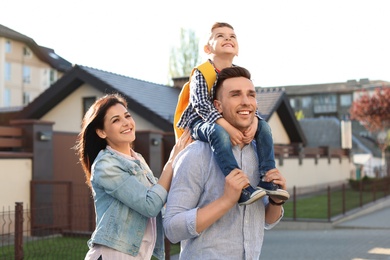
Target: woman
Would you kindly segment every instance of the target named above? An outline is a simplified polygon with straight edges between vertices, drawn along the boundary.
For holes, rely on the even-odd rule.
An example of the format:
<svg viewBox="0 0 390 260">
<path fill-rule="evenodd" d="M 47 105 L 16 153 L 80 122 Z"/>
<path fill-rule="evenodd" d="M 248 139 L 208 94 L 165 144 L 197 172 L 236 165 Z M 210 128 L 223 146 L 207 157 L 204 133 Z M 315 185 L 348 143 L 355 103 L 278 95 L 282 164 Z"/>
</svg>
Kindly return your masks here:
<svg viewBox="0 0 390 260">
<path fill-rule="evenodd" d="M 141 155 L 133 151 L 132 144 L 135 139 L 135 123 L 127 109 L 127 102 L 119 94 L 109 94 L 97 100 L 90 108 L 85 115 L 82 122 L 82 129 L 78 137 L 76 147 L 82 167 L 86 176 L 86 182 L 92 190 L 94 200 L 96 216 L 96 228 L 88 242 L 89 250 L 85 259 L 150 259 L 153 255 L 159 259 L 164 259 L 164 236 L 163 232 L 161 210 L 165 204 L 172 177 L 172 163 L 175 157 L 191 140 L 188 130 L 178 141 L 172 151 L 169 159 L 164 168 L 158 181 L 154 176 L 147 164 Z"/>
</svg>

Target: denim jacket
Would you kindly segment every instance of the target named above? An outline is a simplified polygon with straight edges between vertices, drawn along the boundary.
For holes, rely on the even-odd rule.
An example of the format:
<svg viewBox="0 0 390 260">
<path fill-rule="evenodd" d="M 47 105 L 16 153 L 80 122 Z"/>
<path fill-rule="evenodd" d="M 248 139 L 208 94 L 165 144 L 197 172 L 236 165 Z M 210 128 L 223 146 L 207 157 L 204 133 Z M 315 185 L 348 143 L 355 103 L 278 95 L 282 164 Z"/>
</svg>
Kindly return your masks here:
<svg viewBox="0 0 390 260">
<path fill-rule="evenodd" d="M 120 155 L 109 148 L 100 151 L 91 168 L 92 175 L 91 180 L 93 195 L 95 204 L 96 220 L 96 228 L 88 242 L 90 249 L 94 243 L 104 245 L 125 253 L 135 256 L 137 256 L 144 234 L 149 217 L 156 217 L 157 229 L 157 239 L 153 255 L 160 259 L 164 259 L 164 237 L 162 223 L 162 216 L 161 211 L 166 201 L 167 196 L 167 192 L 161 185 L 157 184 L 157 180 L 153 175 L 150 169 L 141 155 L 137 154 L 139 160 L 130 160 Z"/>
</svg>

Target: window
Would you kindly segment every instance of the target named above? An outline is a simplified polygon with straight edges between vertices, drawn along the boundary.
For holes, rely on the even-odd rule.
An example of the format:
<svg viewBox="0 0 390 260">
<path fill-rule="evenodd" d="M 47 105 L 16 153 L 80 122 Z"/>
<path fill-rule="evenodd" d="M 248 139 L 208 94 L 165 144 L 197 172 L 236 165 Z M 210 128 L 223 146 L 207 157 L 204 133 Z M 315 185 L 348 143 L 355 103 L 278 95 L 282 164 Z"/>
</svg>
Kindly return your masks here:
<svg viewBox="0 0 390 260">
<path fill-rule="evenodd" d="M 5 79 L 6 81 L 10 81 L 11 79 L 11 63 L 7 62 L 5 64 L 5 72 L 4 70 L 5 75 Z"/>
<path fill-rule="evenodd" d="M 4 101 L 3 99 L 4 105 L 5 107 L 9 107 L 11 104 L 11 93 L 10 89 L 6 88 L 4 90 Z"/>
<path fill-rule="evenodd" d="M 314 97 L 313 100 L 314 109 L 314 113 L 332 113 L 337 112 L 337 99 L 335 94 L 326 94 L 322 95 L 319 95 Z"/>
<path fill-rule="evenodd" d="M 31 93 L 25 92 L 23 94 L 23 105 L 27 105 L 30 101 L 30 94 Z"/>
<path fill-rule="evenodd" d="M 23 66 L 23 83 L 30 83 L 31 81 L 31 71 L 30 67 L 26 66 Z"/>
<path fill-rule="evenodd" d="M 7 40 L 5 44 L 5 52 L 7 53 L 11 53 L 12 49 L 11 50 L 12 45 L 11 47 L 11 41 L 9 40 Z"/>
<path fill-rule="evenodd" d="M 340 105 L 344 107 L 348 107 L 351 106 L 352 102 L 352 98 L 351 94 L 343 94 L 341 95 L 340 96 Z"/>
<path fill-rule="evenodd" d="M 96 97 L 84 97 L 83 100 L 83 111 L 82 115 L 84 115 L 94 102 L 96 101 Z"/>
<path fill-rule="evenodd" d="M 50 69 L 50 77 L 49 75 L 50 79 L 49 77 L 50 85 L 54 83 L 56 80 L 56 71 L 54 69 Z"/>
<path fill-rule="evenodd" d="M 32 53 L 30 49 L 29 48 L 25 46 L 23 49 L 23 55 L 26 57 L 31 57 L 32 55 Z"/>
<path fill-rule="evenodd" d="M 290 104 L 292 108 L 295 108 L 295 99 L 291 98 L 290 99 Z"/>
<path fill-rule="evenodd" d="M 302 97 L 302 108 L 310 108 L 312 101 L 311 97 Z"/>
</svg>

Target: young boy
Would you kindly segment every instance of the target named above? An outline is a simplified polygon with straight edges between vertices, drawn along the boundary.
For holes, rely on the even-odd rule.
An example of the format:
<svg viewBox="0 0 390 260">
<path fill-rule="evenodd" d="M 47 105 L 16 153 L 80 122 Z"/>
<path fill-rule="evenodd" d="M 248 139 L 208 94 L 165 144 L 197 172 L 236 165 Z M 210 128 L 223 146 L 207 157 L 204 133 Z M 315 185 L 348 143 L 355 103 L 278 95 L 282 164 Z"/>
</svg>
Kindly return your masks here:
<svg viewBox="0 0 390 260">
<path fill-rule="evenodd" d="M 272 182 L 265 182 L 263 179 L 267 172 L 275 168 L 273 145 L 271 130 L 267 122 L 260 117 L 257 111 L 247 111 L 243 109 L 238 113 L 256 113 L 258 120 L 254 120 L 250 130 L 244 134 L 227 122 L 223 117 L 216 109 L 213 104 L 213 87 L 210 96 L 205 78 L 199 70 L 195 70 L 190 83 L 190 97 L 189 104 L 183 113 L 177 125 L 180 128 L 190 127 L 193 139 L 209 142 L 218 164 L 225 176 L 235 169 L 240 169 L 234 157 L 231 145 L 236 145 L 242 143 L 249 143 L 255 136 L 256 144 L 256 148 L 259 160 L 260 181 L 256 189 L 250 185 L 243 189 L 238 203 L 241 205 L 247 205 L 252 203 L 267 194 L 286 201 L 289 197 L 288 192 L 280 188 Z M 213 66 L 218 77 L 219 71 L 225 68 L 233 66 L 233 58 L 238 55 L 238 43 L 234 29 L 230 24 L 217 22 L 211 27 L 211 34 L 207 43 L 204 47 L 204 51 L 209 56 L 209 61 Z"/>
</svg>

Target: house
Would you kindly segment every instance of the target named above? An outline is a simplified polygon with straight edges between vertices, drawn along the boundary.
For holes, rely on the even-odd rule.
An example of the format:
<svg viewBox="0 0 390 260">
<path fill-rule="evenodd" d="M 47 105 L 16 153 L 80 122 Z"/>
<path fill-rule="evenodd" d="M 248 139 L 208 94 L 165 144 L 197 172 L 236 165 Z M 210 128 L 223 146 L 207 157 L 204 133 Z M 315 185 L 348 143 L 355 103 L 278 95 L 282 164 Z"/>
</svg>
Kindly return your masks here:
<svg viewBox="0 0 390 260">
<path fill-rule="evenodd" d="M 46 47 L 40 46 L 31 38 L 0 24 L 0 69 L 1 73 L 0 82 L 0 107 L 16 107 L 26 105 L 34 99 L 58 79 L 67 71 L 72 68 L 72 64 L 58 55 L 54 50 Z"/>
<path fill-rule="evenodd" d="M 3 174 L 0 174 L 0 192 L 6 192 L 8 196 L 0 196 L 0 205 L 9 205 L 16 201 L 23 202 L 33 208 L 38 205 L 74 205 L 80 214 L 87 217 L 81 219 L 68 208 L 53 211 L 53 221 L 59 225 L 71 226 L 71 230 L 88 231 L 93 230 L 94 211 L 92 205 L 90 191 L 85 183 L 84 175 L 73 148 L 80 129 L 80 123 L 85 112 L 96 99 L 108 93 L 120 93 L 127 99 L 129 110 L 135 120 L 137 127 L 136 140 L 133 148 L 142 154 L 157 177 L 158 177 L 175 141 L 172 124 L 180 88 L 157 84 L 85 66 L 75 65 L 59 79 L 13 117 L 9 124 L 13 127 L 22 129 L 18 137 L 23 141 L 24 147 L 18 151 L 0 152 L 0 165 Z M 290 190 L 296 185 L 298 194 L 320 189 L 330 184 L 343 183 L 349 178 L 350 161 L 349 155 L 340 149 L 334 150 L 326 148 L 306 150 L 306 139 L 300 125 L 296 119 L 285 92 L 279 89 L 257 89 L 259 112 L 271 127 L 275 146 L 275 156 L 278 168 L 285 174 Z M 32 222 L 31 227 L 39 226 L 40 222 Z M 11 176 L 13 185 L 8 185 Z M 65 220 L 61 220 L 63 216 L 68 216 Z M 38 215 L 31 218 L 37 220 Z"/>
<path fill-rule="evenodd" d="M 368 79 L 361 79 L 358 81 L 354 80 L 350 80 L 346 82 L 305 85 L 278 86 L 277 88 L 282 88 L 286 93 L 290 101 L 291 106 L 295 112 L 302 111 L 305 118 L 331 117 L 335 117 L 341 120 L 348 116 L 350 107 L 356 97 L 355 93 L 364 90 L 372 90 L 378 87 L 386 86 L 390 86 L 390 82 L 383 81 L 379 80 L 371 81 Z"/>
<path fill-rule="evenodd" d="M 301 85 L 283 86 L 278 88 L 284 89 L 290 101 L 291 106 L 295 113 L 299 113 L 306 120 L 300 120 L 301 125 L 304 130 L 307 137 L 315 134 L 317 138 L 309 138 L 308 146 L 317 146 L 319 141 L 332 142 L 335 146 L 334 131 L 340 132 L 340 128 L 327 131 L 325 129 L 335 126 L 335 122 L 339 127 L 342 120 L 349 120 L 349 111 L 353 101 L 357 99 L 362 91 L 366 91 L 370 92 L 379 87 L 390 87 L 390 82 L 378 80 L 361 79 L 358 81 L 354 80 L 350 80 L 346 82 L 306 85 Z M 384 170 L 381 151 L 376 144 L 375 140 L 359 122 L 352 120 L 352 147 L 351 151 L 357 172 L 357 176 L 362 176 L 366 175 L 372 177 L 378 176 L 378 171 Z M 338 147 L 341 147 L 341 140 L 338 140 Z M 383 172 L 379 176 L 387 175 Z M 340 134 L 336 135 L 340 138 Z M 360 172 L 362 168 L 364 172 Z"/>
</svg>

